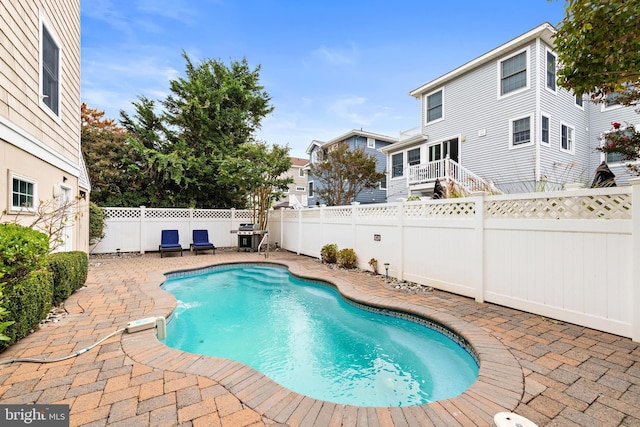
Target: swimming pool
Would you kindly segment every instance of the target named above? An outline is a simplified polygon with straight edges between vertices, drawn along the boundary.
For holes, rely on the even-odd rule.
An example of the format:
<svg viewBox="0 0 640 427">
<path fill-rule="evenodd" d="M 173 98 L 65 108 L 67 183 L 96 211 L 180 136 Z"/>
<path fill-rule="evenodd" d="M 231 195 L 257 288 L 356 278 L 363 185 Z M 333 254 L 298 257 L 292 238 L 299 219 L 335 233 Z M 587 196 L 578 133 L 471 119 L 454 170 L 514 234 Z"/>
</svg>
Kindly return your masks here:
<svg viewBox="0 0 640 427">
<path fill-rule="evenodd" d="M 162 287 L 176 296 L 177 306 L 167 326 L 166 345 L 185 351 L 236 360 L 254 368 L 287 388 L 311 397 L 332 402 L 362 406 L 401 406 L 418 405 L 455 396 L 461 393 L 474 382 L 478 374 L 478 365 L 469 348 L 464 348 L 445 335 L 415 321 L 399 318 L 349 302 L 327 283 L 302 279 L 291 275 L 286 268 L 277 266 L 241 264 L 217 266 L 196 272 L 188 272 L 169 276 Z"/>
</svg>

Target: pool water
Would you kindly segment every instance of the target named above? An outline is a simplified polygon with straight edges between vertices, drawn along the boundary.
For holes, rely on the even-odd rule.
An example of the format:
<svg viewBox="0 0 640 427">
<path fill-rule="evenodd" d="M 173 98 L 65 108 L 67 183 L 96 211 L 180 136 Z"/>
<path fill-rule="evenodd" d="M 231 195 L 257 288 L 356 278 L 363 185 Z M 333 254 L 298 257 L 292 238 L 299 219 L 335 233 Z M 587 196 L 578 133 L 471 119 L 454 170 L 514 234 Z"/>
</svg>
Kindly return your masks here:
<svg viewBox="0 0 640 427">
<path fill-rule="evenodd" d="M 284 268 L 257 264 L 217 267 L 204 272 L 168 278 L 162 287 L 176 296 L 177 306 L 167 326 L 166 345 L 183 351 L 231 359 L 250 366 L 287 388 L 313 398 L 342 404 L 385 407 L 419 405 L 460 395 L 478 376 L 478 363 L 465 349 L 443 334 L 416 322 L 357 307 L 345 301 L 334 288 L 324 284 L 295 277 Z"/>
</svg>

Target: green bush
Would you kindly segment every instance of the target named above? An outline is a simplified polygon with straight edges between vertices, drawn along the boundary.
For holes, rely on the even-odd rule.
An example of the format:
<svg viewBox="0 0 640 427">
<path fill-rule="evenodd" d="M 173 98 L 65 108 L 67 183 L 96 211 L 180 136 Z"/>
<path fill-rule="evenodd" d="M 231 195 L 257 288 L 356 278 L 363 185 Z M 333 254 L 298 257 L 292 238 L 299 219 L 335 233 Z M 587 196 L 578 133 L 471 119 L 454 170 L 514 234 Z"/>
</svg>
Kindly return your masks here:
<svg viewBox="0 0 640 427">
<path fill-rule="evenodd" d="M 354 250 L 349 248 L 341 249 L 337 254 L 337 262 L 340 267 L 346 268 L 350 269 L 355 267 L 357 262 L 357 256 Z"/>
<path fill-rule="evenodd" d="M 45 234 L 30 228 L 11 223 L 0 224 L 0 280 L 9 283 L 14 283 L 20 280 L 29 274 L 33 270 L 41 269 L 46 267 L 46 255 L 49 250 L 49 242 L 48 238 Z"/>
<path fill-rule="evenodd" d="M 52 273 L 46 269 L 39 269 L 31 272 L 17 282 L 7 283 L 5 289 L 5 306 L 7 309 L 7 320 L 16 322 L 5 329 L 4 333 L 9 339 L 9 341 L 0 342 L 0 348 L 7 347 L 25 336 L 38 325 L 40 321 L 46 318 L 52 306 L 53 284 Z"/>
<path fill-rule="evenodd" d="M 320 251 L 322 261 L 326 263 L 335 263 L 337 259 L 337 255 L 338 249 L 337 244 L 325 244 L 321 249 L 321 253 Z"/>
<path fill-rule="evenodd" d="M 105 235 L 104 230 L 106 215 L 103 209 L 93 202 L 90 202 L 89 207 L 89 240 L 90 244 L 94 244 L 98 242 L 103 239 Z"/>
<path fill-rule="evenodd" d="M 70 252 L 63 252 L 51 254 L 48 257 L 49 268 L 53 275 L 53 305 L 57 305 L 65 300 L 76 290 L 83 286 L 86 281 L 88 270 L 88 255 L 84 252 L 76 251 Z"/>
</svg>

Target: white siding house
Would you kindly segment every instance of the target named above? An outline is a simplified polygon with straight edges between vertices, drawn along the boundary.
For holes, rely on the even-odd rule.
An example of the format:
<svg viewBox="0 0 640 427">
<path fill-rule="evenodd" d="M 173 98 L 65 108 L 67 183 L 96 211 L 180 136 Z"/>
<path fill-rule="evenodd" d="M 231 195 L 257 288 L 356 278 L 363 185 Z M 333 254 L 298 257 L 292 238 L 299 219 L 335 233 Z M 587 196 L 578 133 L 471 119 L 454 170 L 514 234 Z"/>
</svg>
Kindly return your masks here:
<svg viewBox="0 0 640 427">
<path fill-rule="evenodd" d="M 611 123 L 638 120 L 633 108 L 614 106 L 604 109 L 585 98 L 580 104 L 572 92 L 556 86 L 557 55 L 553 48 L 554 27 L 547 22 L 494 49 L 409 93 L 422 101 L 422 115 L 419 127 L 401 133 L 400 141 L 381 150 L 388 158 L 388 202 L 413 195 L 430 195 L 436 179 L 447 177 L 472 191 L 494 186 L 505 192 L 521 192 L 559 188 L 568 183 L 590 184 L 595 170 L 605 156 L 595 149 L 600 143 L 599 136 L 611 127 Z M 628 176 L 623 164 L 611 165 L 619 183 L 627 182 Z"/>
</svg>

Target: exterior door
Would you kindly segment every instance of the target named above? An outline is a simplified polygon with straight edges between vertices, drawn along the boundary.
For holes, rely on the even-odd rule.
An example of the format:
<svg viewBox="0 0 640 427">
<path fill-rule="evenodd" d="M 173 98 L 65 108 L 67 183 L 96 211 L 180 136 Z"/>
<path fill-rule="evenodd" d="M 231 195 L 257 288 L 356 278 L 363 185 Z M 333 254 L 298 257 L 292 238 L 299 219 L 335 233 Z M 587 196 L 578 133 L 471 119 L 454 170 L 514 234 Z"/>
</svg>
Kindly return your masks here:
<svg viewBox="0 0 640 427">
<path fill-rule="evenodd" d="M 449 156 L 450 159 L 456 162 L 460 161 L 459 160 L 459 141 L 457 137 L 452 139 L 448 140 L 432 145 L 428 147 L 429 162 L 431 162 L 443 159 Z"/>
</svg>

